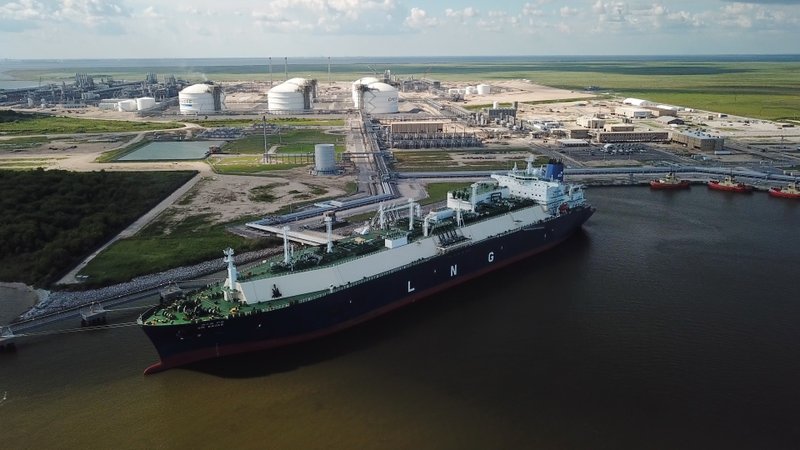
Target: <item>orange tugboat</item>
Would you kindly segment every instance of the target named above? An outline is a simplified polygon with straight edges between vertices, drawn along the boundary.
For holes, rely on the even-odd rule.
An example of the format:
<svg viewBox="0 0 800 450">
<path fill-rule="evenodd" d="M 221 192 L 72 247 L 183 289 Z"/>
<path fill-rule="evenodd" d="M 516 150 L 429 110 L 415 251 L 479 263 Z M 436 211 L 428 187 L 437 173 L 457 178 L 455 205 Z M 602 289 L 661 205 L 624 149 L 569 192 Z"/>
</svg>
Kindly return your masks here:
<svg viewBox="0 0 800 450">
<path fill-rule="evenodd" d="M 655 179 L 650 181 L 650 185 L 651 189 L 663 190 L 686 189 L 690 187 L 690 182 L 687 180 L 682 180 L 677 177 L 673 172 L 669 172 L 665 177 L 659 179 Z"/>
<path fill-rule="evenodd" d="M 721 181 L 717 180 L 712 180 L 708 182 L 708 187 L 713 190 L 742 193 L 747 193 L 752 192 L 753 186 L 749 185 L 739 182 L 735 181 L 732 176 L 726 176 L 724 180 Z"/>
<path fill-rule="evenodd" d="M 774 187 L 769 189 L 769 195 L 773 197 L 781 198 L 785 198 L 800 199 L 800 189 L 798 186 L 797 181 L 793 181 L 785 187 Z"/>
</svg>

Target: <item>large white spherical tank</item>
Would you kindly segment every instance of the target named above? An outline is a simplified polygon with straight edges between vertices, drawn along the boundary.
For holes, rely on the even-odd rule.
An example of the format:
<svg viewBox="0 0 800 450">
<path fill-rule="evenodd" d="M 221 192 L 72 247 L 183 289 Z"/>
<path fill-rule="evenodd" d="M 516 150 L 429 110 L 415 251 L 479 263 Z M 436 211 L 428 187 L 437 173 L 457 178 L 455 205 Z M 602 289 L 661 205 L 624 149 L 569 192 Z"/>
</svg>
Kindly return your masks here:
<svg viewBox="0 0 800 450">
<path fill-rule="evenodd" d="M 486 95 L 490 94 L 491 90 L 491 86 L 486 84 L 481 84 L 477 85 L 476 90 L 478 95 Z"/>
<path fill-rule="evenodd" d="M 196 84 L 186 88 L 179 92 L 179 108 L 181 114 L 206 114 L 215 112 L 215 106 L 213 90 L 212 86 L 205 84 Z"/>
<path fill-rule="evenodd" d="M 304 96 L 302 88 L 294 83 L 285 82 L 268 90 L 268 110 L 271 112 L 279 112 L 300 111 L 304 110 Z"/>
<path fill-rule="evenodd" d="M 376 82 L 367 86 L 368 89 L 363 92 L 363 101 L 364 111 L 369 114 L 377 114 L 398 113 L 398 93 L 397 89 L 390 85 L 380 82 Z"/>
<path fill-rule="evenodd" d="M 136 101 L 137 109 L 141 111 L 146 110 L 155 106 L 156 103 L 154 98 L 150 97 L 144 97 L 140 98 L 137 98 Z"/>
<path fill-rule="evenodd" d="M 379 82 L 378 78 L 370 77 L 364 77 L 357 80 L 352 83 L 352 96 L 355 107 L 358 108 L 360 107 L 360 95 L 362 88 L 362 86 L 366 86 L 373 83 Z"/>
<path fill-rule="evenodd" d="M 119 111 L 124 111 L 129 112 L 136 111 L 137 109 L 137 104 L 135 100 L 125 100 L 118 102 L 118 107 Z"/>
<path fill-rule="evenodd" d="M 335 148 L 334 144 L 315 144 L 315 171 L 318 173 L 336 173 L 335 154 Z"/>
</svg>

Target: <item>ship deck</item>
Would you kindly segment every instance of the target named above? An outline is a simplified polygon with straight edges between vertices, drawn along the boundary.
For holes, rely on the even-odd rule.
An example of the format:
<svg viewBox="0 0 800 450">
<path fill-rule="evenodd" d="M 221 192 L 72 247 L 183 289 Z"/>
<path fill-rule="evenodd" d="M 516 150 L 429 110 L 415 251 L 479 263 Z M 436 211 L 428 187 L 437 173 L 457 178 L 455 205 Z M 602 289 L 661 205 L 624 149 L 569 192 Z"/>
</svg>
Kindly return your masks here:
<svg viewBox="0 0 800 450">
<path fill-rule="evenodd" d="M 224 297 L 222 284 L 220 283 L 189 294 L 184 298 L 158 309 L 151 315 L 143 320 L 143 324 L 153 326 L 183 324 L 205 322 L 217 319 L 227 319 L 237 316 L 245 316 L 279 309 L 287 307 L 294 303 L 307 301 L 325 294 L 328 290 L 309 292 L 301 295 L 271 300 L 267 302 L 248 304 L 226 301 Z"/>
</svg>

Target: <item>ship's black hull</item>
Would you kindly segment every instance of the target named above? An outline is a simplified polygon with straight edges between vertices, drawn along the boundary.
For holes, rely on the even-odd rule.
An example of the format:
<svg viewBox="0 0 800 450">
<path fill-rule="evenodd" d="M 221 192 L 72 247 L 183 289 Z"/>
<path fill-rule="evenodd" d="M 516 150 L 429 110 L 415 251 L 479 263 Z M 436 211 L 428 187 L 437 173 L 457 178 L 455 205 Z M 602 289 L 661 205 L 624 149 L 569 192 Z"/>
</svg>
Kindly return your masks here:
<svg viewBox="0 0 800 450">
<path fill-rule="evenodd" d="M 441 255 L 372 279 L 359 281 L 317 299 L 266 312 L 200 323 L 173 325 L 144 325 L 143 329 L 155 346 L 161 360 L 144 372 L 151 373 L 196 361 L 234 354 L 277 347 L 304 341 L 330 334 L 376 317 L 435 293 L 546 250 L 562 242 L 576 231 L 593 214 L 593 208 L 581 207 L 537 225 L 448 251 Z M 142 315 L 143 320 L 151 314 L 151 310 Z"/>
</svg>

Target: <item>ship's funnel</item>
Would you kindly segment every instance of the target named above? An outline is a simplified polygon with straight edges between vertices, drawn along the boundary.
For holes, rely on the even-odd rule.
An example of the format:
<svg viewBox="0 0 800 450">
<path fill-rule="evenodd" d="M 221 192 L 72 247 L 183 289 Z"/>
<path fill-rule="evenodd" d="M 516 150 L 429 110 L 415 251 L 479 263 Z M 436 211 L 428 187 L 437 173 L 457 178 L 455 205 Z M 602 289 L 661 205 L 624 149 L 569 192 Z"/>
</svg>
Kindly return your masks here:
<svg viewBox="0 0 800 450">
<path fill-rule="evenodd" d="M 562 161 L 558 160 L 551 159 L 547 164 L 545 168 L 545 179 L 549 180 L 554 181 L 554 180 L 563 181 L 563 175 L 564 167 Z"/>
</svg>

